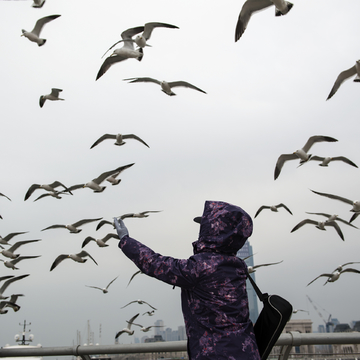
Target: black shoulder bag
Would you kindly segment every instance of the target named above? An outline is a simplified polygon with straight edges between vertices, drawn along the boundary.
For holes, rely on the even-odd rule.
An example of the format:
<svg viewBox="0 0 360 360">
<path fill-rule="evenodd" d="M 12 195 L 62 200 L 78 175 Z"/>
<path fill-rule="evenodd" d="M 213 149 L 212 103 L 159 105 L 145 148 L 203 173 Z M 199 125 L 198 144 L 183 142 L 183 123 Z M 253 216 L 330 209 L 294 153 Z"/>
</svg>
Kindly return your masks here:
<svg viewBox="0 0 360 360">
<path fill-rule="evenodd" d="M 277 295 L 269 295 L 266 293 L 262 293 L 248 273 L 248 278 L 250 281 L 260 300 L 263 304 L 263 308 L 254 326 L 254 329 L 256 340 L 261 358 L 261 360 L 266 360 L 272 349 L 290 318 L 292 314 L 293 308 L 289 302 L 283 298 Z"/>
</svg>

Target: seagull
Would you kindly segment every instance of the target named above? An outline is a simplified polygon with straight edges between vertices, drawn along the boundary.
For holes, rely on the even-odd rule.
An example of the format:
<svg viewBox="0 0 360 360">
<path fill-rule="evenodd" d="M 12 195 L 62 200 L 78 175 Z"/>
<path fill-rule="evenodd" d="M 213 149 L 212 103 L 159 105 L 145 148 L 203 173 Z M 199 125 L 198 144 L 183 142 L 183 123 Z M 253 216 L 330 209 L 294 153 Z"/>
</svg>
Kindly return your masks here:
<svg viewBox="0 0 360 360">
<path fill-rule="evenodd" d="M 153 316 L 155 312 L 155 310 L 151 310 L 153 311 L 148 311 L 142 314 L 143 315 L 147 314 L 149 316 Z"/>
<path fill-rule="evenodd" d="M 80 184 L 71 186 L 68 190 L 74 190 L 87 187 L 98 193 L 103 191 L 107 187 L 105 186 L 100 186 L 101 183 L 107 178 L 115 173 L 119 172 L 120 173 L 134 165 L 134 163 L 119 167 L 113 170 L 102 173 L 100 176 L 84 184 Z"/>
<path fill-rule="evenodd" d="M 149 305 L 152 309 L 157 310 L 156 308 L 155 308 L 145 301 L 139 299 L 137 300 L 132 301 L 126 305 L 122 307 L 121 308 L 121 309 L 124 308 L 133 303 L 137 303 L 141 305 L 141 304 L 145 304 Z"/>
<path fill-rule="evenodd" d="M 264 205 L 260 207 L 256 213 L 254 218 L 256 218 L 259 213 L 264 209 L 269 209 L 274 212 L 278 212 L 278 208 L 280 207 L 284 207 L 291 215 L 293 215 L 289 208 L 282 203 L 279 203 L 281 204 L 270 206 L 266 206 Z"/>
<path fill-rule="evenodd" d="M 328 221 L 339 221 L 352 227 L 357 228 L 357 227 L 347 221 L 342 219 L 337 216 L 339 215 L 334 214 L 332 215 L 324 213 L 320 213 L 306 212 L 308 214 L 312 214 L 324 216 L 328 218 L 327 222 Z"/>
<path fill-rule="evenodd" d="M 330 162 L 333 161 L 342 161 L 348 164 L 357 168 L 358 168 L 358 166 L 350 160 L 347 158 L 343 156 L 331 157 L 327 157 L 313 156 L 309 159 L 312 160 L 318 161 L 322 162 L 318 165 L 320 166 L 327 167 Z"/>
<path fill-rule="evenodd" d="M 347 263 L 340 265 L 332 272 L 338 271 L 342 271 L 345 266 L 352 264 L 359 264 L 360 262 L 347 262 Z"/>
<path fill-rule="evenodd" d="M 110 245 L 106 244 L 106 242 L 111 238 L 117 238 L 115 239 L 119 240 L 119 238 L 117 234 L 113 233 L 108 233 L 106 236 L 101 239 L 96 239 L 90 236 L 86 237 L 82 244 L 82 248 L 86 246 L 90 241 L 95 241 L 98 246 L 101 247 L 106 247 Z"/>
<path fill-rule="evenodd" d="M 285 161 L 297 159 L 300 159 L 300 166 L 306 162 L 310 159 L 312 155 L 307 153 L 315 142 L 334 142 L 338 141 L 338 140 L 328 136 L 315 135 L 310 137 L 306 143 L 303 148 L 297 150 L 291 154 L 283 154 L 278 158 L 275 169 L 274 176 L 275 181 L 280 174 L 280 173 Z"/>
<path fill-rule="evenodd" d="M 256 271 L 255 269 L 259 267 L 266 266 L 268 266 L 278 264 L 284 262 L 282 261 L 274 263 L 262 264 L 253 266 L 249 266 L 247 267 L 248 271 L 249 274 L 254 272 Z"/>
<path fill-rule="evenodd" d="M 309 312 L 305 310 L 299 309 L 295 309 L 291 312 L 295 314 L 296 313 L 300 311 L 305 312 L 309 314 Z"/>
<path fill-rule="evenodd" d="M 97 140 L 95 142 L 90 148 L 91 149 L 97 145 L 101 142 L 107 139 L 114 139 L 116 140 L 114 144 L 120 146 L 125 144 L 126 142 L 122 140 L 127 139 L 133 139 L 137 140 L 142 143 L 146 146 L 149 147 L 141 138 L 133 134 L 104 134 Z"/>
<path fill-rule="evenodd" d="M 17 298 L 20 296 L 25 296 L 22 294 L 14 294 L 10 297 L 9 301 L 1 301 L 0 304 L 0 314 L 4 314 L 8 312 L 8 310 L 4 310 L 5 307 L 9 307 L 12 308 L 16 313 L 21 308 L 20 306 L 16 304 Z"/>
<path fill-rule="evenodd" d="M 185 81 L 172 81 L 174 82 L 161 81 L 148 77 L 139 77 L 137 78 L 132 78 L 122 79 L 125 81 L 129 81 L 129 83 L 142 82 L 150 82 L 158 84 L 161 86 L 161 90 L 166 94 L 170 96 L 172 96 L 176 95 L 171 89 L 174 87 L 185 87 L 193 89 L 201 92 L 205 94 L 206 94 L 206 92 L 195 86 Z"/>
<path fill-rule="evenodd" d="M 64 90 L 61 89 L 53 88 L 51 90 L 51 93 L 46 95 L 41 95 L 39 100 L 39 104 L 41 108 L 43 107 L 46 100 L 56 101 L 59 100 L 64 100 L 65 99 L 59 98 L 59 93 Z"/>
<path fill-rule="evenodd" d="M 286 15 L 290 10 L 293 6 L 293 4 L 287 1 L 281 0 L 247 0 L 243 5 L 239 15 L 235 33 L 235 42 L 238 41 L 244 32 L 253 13 L 264 9 L 273 5 L 275 5 L 275 16 Z"/>
<path fill-rule="evenodd" d="M 43 189 L 47 191 L 52 193 L 56 193 L 55 187 L 56 188 L 60 186 L 61 186 L 67 191 L 71 194 L 72 194 L 67 187 L 60 182 L 58 181 L 54 181 L 53 183 L 49 184 L 34 184 L 30 186 L 25 195 L 24 201 L 26 201 L 32 194 L 35 190 L 39 189 Z"/>
<path fill-rule="evenodd" d="M 20 269 L 15 266 L 19 261 L 27 259 L 36 258 L 40 257 L 41 255 L 37 256 L 20 256 L 15 259 L 11 260 L 12 261 L 7 261 L 0 259 L 0 261 L 3 261 L 5 266 L 14 270 L 16 270 Z"/>
<path fill-rule="evenodd" d="M 94 286 L 90 286 L 86 285 L 88 287 L 97 289 L 101 290 L 104 294 L 108 293 L 108 289 L 111 284 L 118 278 L 118 276 L 111 281 L 110 282 L 105 288 L 102 288 Z"/>
<path fill-rule="evenodd" d="M 96 265 L 98 265 L 97 263 L 94 259 L 90 254 L 83 250 L 80 253 L 76 254 L 62 254 L 57 257 L 53 263 L 50 269 L 50 271 L 51 271 L 61 262 L 66 259 L 71 259 L 75 261 L 75 262 L 84 263 L 88 260 L 83 258 L 87 256 L 89 257 L 93 260 Z"/>
<path fill-rule="evenodd" d="M 10 202 L 12 200 L 7 196 L 1 193 L 0 192 L 0 196 L 6 197 Z"/>
<path fill-rule="evenodd" d="M 97 74 L 96 80 L 103 76 L 108 69 L 114 64 L 130 58 L 135 58 L 140 62 L 144 54 L 141 47 L 138 51 L 134 49 L 134 40 L 131 38 L 135 35 L 143 31 L 145 26 L 141 26 L 139 27 L 131 28 L 124 31 L 121 35 L 122 40 L 124 44 L 121 48 L 115 49 L 111 56 L 106 58 Z"/>
<path fill-rule="evenodd" d="M 333 199 L 342 201 L 351 205 L 352 205 L 352 209 L 349 211 L 354 212 L 354 213 L 349 222 L 350 223 L 357 218 L 357 217 L 360 213 L 360 201 L 356 200 L 353 201 L 340 196 L 324 193 L 319 192 L 312 190 L 311 191 L 319 195 L 327 197 Z"/>
<path fill-rule="evenodd" d="M 50 229 L 59 228 L 64 228 L 69 230 L 71 234 L 72 233 L 78 233 L 82 231 L 82 229 L 78 229 L 78 227 L 91 222 L 97 221 L 103 219 L 101 218 L 96 218 L 94 219 L 83 219 L 76 222 L 72 224 L 64 225 L 61 224 L 53 225 L 50 226 L 41 230 L 42 231 Z"/>
<path fill-rule="evenodd" d="M 355 79 L 352 81 L 356 82 L 360 82 L 360 60 L 357 60 L 354 66 L 340 73 L 337 78 L 326 100 L 329 100 L 337 91 L 343 82 L 353 76 L 356 75 Z"/>
<path fill-rule="evenodd" d="M 141 274 L 142 274 L 144 273 L 140 270 L 139 270 L 135 272 L 131 277 L 128 283 L 127 288 L 129 285 L 136 275 Z"/>
<path fill-rule="evenodd" d="M 4 237 L 0 236 L 0 244 L 3 244 L 8 245 L 8 241 L 10 241 L 13 237 L 18 235 L 28 233 L 26 232 L 14 232 L 9 234 Z"/>
<path fill-rule="evenodd" d="M 62 15 L 50 15 L 37 20 L 35 26 L 31 32 L 27 32 L 26 30 L 22 29 L 22 33 L 24 33 L 20 36 L 24 36 L 29 39 L 29 40 L 38 44 L 38 46 L 41 46 L 45 44 L 46 40 L 39 37 L 43 27 L 45 24 L 61 16 Z"/>
<path fill-rule="evenodd" d="M 316 280 L 321 277 L 326 277 L 328 278 L 324 284 L 325 285 L 329 282 L 334 282 L 339 279 L 339 278 L 342 273 L 349 272 L 356 273 L 360 274 L 360 271 L 356 269 L 348 268 L 347 268 L 340 271 L 338 270 L 336 270 L 332 273 L 324 273 L 320 275 L 307 284 L 307 286 L 308 286 Z"/>
<path fill-rule="evenodd" d="M 20 280 L 30 275 L 31 274 L 24 274 L 26 275 L 22 275 L 15 277 L 13 277 L 5 281 L 0 288 L 0 299 L 6 299 L 9 297 L 5 297 L 3 294 L 4 292 L 7 288 L 12 282 Z"/>
<path fill-rule="evenodd" d="M 142 325 L 134 323 L 131 324 L 141 327 L 140 331 L 146 332 L 151 331 L 149 330 L 153 327 L 164 327 L 164 325 L 160 326 L 153 325 L 151 326 L 146 327 Z"/>
<path fill-rule="evenodd" d="M 40 8 L 44 5 L 46 0 L 33 0 L 33 2 L 32 7 L 36 8 Z"/>
<path fill-rule="evenodd" d="M 14 259 L 18 258 L 21 255 L 19 254 L 14 254 L 14 251 L 18 249 L 22 245 L 34 242 L 37 242 L 41 240 L 39 239 L 35 239 L 37 240 L 29 240 L 21 241 L 17 242 L 11 246 L 11 247 L 6 250 L 1 250 L 0 253 L 2 253 L 2 255 L 9 258 Z"/>
<path fill-rule="evenodd" d="M 131 330 L 131 325 L 132 325 L 134 320 L 139 316 L 139 313 L 135 315 L 128 321 L 127 320 L 128 325 L 127 328 L 125 328 L 117 333 L 115 337 L 116 340 L 121 334 L 122 334 L 126 332 L 127 333 L 130 335 L 133 335 L 135 331 Z"/>
<path fill-rule="evenodd" d="M 315 225 L 315 227 L 321 230 L 326 230 L 325 227 L 328 226 L 333 226 L 342 240 L 344 241 L 344 237 L 342 232 L 338 224 L 334 221 L 330 221 L 328 220 L 324 222 L 321 222 L 309 219 L 304 219 L 294 227 L 291 231 L 292 232 L 296 231 L 297 230 L 301 227 L 306 224 L 311 224 Z"/>
</svg>

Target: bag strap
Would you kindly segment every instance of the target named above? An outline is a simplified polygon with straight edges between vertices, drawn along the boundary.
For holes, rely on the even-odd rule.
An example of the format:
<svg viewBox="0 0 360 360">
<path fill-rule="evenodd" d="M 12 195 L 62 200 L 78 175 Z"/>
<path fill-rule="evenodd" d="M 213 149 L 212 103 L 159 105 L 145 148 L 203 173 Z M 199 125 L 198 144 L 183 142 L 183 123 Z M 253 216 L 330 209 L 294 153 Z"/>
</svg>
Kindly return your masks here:
<svg viewBox="0 0 360 360">
<path fill-rule="evenodd" d="M 259 297 L 260 301 L 264 302 L 264 301 L 268 296 L 268 294 L 266 293 L 263 294 L 258 287 L 255 282 L 249 274 L 248 271 L 246 271 L 247 275 L 247 277 L 250 281 L 258 297 Z"/>
</svg>

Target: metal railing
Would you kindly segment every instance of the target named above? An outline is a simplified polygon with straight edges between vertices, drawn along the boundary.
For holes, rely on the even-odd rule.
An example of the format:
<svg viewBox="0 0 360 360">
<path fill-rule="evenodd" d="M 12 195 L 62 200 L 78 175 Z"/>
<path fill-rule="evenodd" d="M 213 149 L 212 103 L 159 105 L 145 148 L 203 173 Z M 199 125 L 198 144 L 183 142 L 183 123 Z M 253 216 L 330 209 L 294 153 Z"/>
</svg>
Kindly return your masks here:
<svg viewBox="0 0 360 360">
<path fill-rule="evenodd" d="M 0 348 L 0 358 L 5 357 L 19 357 L 42 356 L 79 356 L 84 360 L 90 360 L 90 355 L 148 353 L 171 352 L 187 351 L 187 341 L 172 341 L 170 342 L 142 343 L 138 344 L 120 345 L 96 345 L 64 347 L 14 348 Z M 332 333 L 306 333 L 290 332 L 281 334 L 275 346 L 282 346 L 279 356 L 279 360 L 287 360 L 293 346 L 310 345 L 360 344 L 360 332 Z"/>
</svg>

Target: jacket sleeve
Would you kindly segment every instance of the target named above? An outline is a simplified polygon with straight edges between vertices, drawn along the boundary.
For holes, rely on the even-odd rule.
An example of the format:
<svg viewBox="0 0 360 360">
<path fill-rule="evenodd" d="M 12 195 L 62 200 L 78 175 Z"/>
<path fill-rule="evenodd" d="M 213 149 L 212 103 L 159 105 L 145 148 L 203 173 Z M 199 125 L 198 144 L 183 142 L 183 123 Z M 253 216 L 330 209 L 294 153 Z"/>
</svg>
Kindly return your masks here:
<svg viewBox="0 0 360 360">
<path fill-rule="evenodd" d="M 197 281 L 196 261 L 191 257 L 188 259 L 176 259 L 168 256 L 164 256 L 154 252 L 153 250 L 136 240 L 128 236 L 124 236 L 120 241 L 118 246 L 119 246 L 127 257 L 134 262 L 139 269 L 144 273 L 152 277 L 154 277 L 166 283 L 184 288 L 191 288 L 195 286 Z"/>
</svg>

